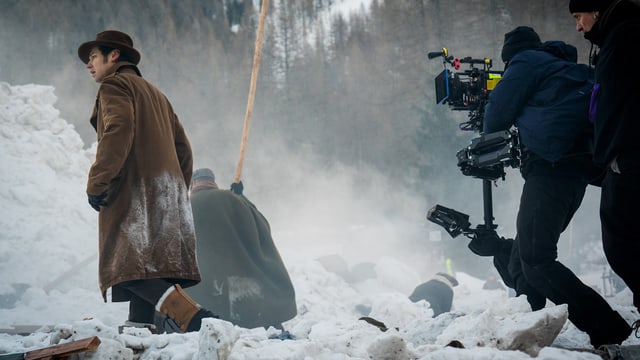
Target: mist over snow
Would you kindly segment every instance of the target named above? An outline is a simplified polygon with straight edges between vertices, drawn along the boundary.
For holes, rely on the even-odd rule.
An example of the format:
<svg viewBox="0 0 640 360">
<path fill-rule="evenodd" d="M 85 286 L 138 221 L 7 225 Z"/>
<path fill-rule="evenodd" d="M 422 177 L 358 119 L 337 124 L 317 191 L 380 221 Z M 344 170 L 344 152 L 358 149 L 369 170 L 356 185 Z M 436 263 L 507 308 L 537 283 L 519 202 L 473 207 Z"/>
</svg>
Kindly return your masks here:
<svg viewBox="0 0 640 360">
<path fill-rule="evenodd" d="M 280 161 L 255 190 L 249 185 L 247 194 L 272 223 L 274 236 L 296 289 L 298 315 L 284 324 L 297 340 L 273 340 L 276 329 L 241 329 L 221 320 L 206 320 L 200 333 L 151 335 L 140 329 L 118 334 L 117 327 L 127 318 L 127 303 L 103 303 L 97 285 L 97 215 L 86 202 L 85 188 L 86 174 L 95 154 L 95 144 L 85 146 L 73 126 L 59 116 L 54 87 L 34 84 L 15 86 L 0 81 L 0 159 L 1 171 L 0 256 L 0 328 L 7 329 L 23 325 L 43 326 L 28 336 L 0 334 L 0 354 L 21 352 L 96 335 L 103 341 L 97 350 L 86 355 L 84 359 L 209 359 L 217 357 L 232 359 L 508 359 L 599 359 L 596 355 L 548 347 L 541 349 L 529 342 L 515 350 L 509 347 L 521 336 L 555 323 L 561 331 L 555 341 L 556 346 L 588 347 L 588 337 L 566 321 L 566 306 L 549 305 L 539 312 L 531 312 L 525 298 L 513 298 L 504 290 L 482 290 L 483 280 L 458 271 L 453 311 L 433 319 L 428 302 L 411 303 L 407 297 L 413 288 L 442 268 L 427 253 L 429 230 L 408 215 L 424 211 L 424 202 L 398 190 L 386 176 L 372 172 L 361 182 L 354 181 L 352 169 L 340 164 L 314 164 L 311 154 L 291 154 Z M 351 264 L 372 262 L 376 277 L 352 285 L 313 259 L 327 254 L 339 254 Z M 631 294 L 626 290 L 608 299 L 630 323 L 638 317 L 631 305 Z M 358 319 L 357 305 L 371 306 L 371 316 L 387 324 L 386 333 Z M 466 349 L 445 347 L 452 340 L 460 340 Z M 267 161 L 271 151 L 265 151 L 251 161 Z M 280 162 L 297 171 L 285 173 Z"/>
</svg>

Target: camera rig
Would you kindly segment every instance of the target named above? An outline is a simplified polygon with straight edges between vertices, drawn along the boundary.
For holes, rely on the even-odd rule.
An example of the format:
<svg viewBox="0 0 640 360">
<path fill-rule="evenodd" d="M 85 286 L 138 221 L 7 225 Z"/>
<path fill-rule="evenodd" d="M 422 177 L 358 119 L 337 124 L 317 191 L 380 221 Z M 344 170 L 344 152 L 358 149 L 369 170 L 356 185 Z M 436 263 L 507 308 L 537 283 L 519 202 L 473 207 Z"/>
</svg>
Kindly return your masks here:
<svg viewBox="0 0 640 360">
<path fill-rule="evenodd" d="M 472 230 L 468 215 L 437 204 L 427 212 L 427 219 L 441 226 L 453 237 L 463 234 L 473 239 L 480 231 L 493 230 L 498 227 L 493 222 L 492 181 L 505 177 L 505 167 L 520 167 L 523 152 L 517 130 L 506 130 L 482 135 L 485 108 L 490 93 L 501 79 L 502 72 L 491 70 L 492 60 L 488 58 L 476 59 L 469 57 L 461 59 L 450 56 L 446 47 L 441 51 L 427 53 L 429 59 L 442 58 L 444 69 L 435 79 L 436 104 L 447 104 L 453 111 L 468 111 L 468 120 L 459 125 L 461 130 L 481 133 L 479 137 L 473 138 L 469 145 L 457 152 L 457 164 L 463 174 L 481 179 L 483 183 L 484 222 Z M 462 64 L 467 64 L 470 68 L 459 71 Z M 452 72 L 447 65 L 456 70 Z"/>
<path fill-rule="evenodd" d="M 467 57 L 461 59 L 450 56 L 447 48 L 442 48 L 442 51 L 428 53 L 428 59 L 442 58 L 444 69 L 435 79 L 436 104 L 447 104 L 452 110 L 469 112 L 469 120 L 460 124 L 461 131 L 482 131 L 484 109 L 490 93 L 502 77 L 502 72 L 491 70 L 492 60 L 488 58 L 478 59 Z M 470 67 L 465 70 L 459 71 L 462 64 L 466 64 Z M 457 71 L 451 71 L 446 65 L 453 67 Z M 483 68 L 477 68 L 480 64 Z"/>
<path fill-rule="evenodd" d="M 506 130 L 482 135 L 472 139 L 470 145 L 458 151 L 456 155 L 458 161 L 458 165 L 464 175 L 474 177 L 485 180 L 496 180 L 500 178 L 504 179 L 505 176 L 504 167 L 519 167 L 523 157 L 522 148 L 519 141 L 517 130 Z"/>
</svg>

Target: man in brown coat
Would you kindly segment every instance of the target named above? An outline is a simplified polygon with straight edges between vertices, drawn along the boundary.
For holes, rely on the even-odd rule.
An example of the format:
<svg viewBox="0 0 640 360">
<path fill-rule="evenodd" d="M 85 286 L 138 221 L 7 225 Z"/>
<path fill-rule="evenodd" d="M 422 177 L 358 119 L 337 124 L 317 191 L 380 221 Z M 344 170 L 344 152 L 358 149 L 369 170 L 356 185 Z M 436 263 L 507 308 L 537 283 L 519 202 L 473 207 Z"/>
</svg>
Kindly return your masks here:
<svg viewBox="0 0 640 360">
<path fill-rule="evenodd" d="M 109 30 L 97 34 L 96 40 L 83 43 L 78 49 L 78 54 L 93 78 L 100 85 L 90 121 L 97 133 L 98 144 L 95 161 L 88 174 L 87 192 L 90 205 L 99 213 L 99 281 L 103 299 L 107 300 L 107 290 L 111 289 L 112 301 L 130 301 L 128 325 L 153 327 L 155 312 L 159 312 L 175 321 L 182 332 L 199 330 L 202 318 L 215 316 L 210 312 L 198 305 L 182 289 L 196 284 L 201 280 L 195 253 L 195 236 L 192 213 L 188 197 L 188 187 L 192 174 L 192 151 L 183 127 L 164 94 L 143 78 L 137 66 L 141 56 L 128 35 L 119 31 Z"/>
</svg>

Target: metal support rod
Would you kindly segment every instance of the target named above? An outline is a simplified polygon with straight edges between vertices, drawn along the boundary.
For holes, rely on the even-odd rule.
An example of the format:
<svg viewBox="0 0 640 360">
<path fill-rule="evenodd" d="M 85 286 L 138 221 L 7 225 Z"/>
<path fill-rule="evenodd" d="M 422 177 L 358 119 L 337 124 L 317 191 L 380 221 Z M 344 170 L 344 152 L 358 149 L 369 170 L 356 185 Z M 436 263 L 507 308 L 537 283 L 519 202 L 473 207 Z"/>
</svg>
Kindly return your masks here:
<svg viewBox="0 0 640 360">
<path fill-rule="evenodd" d="M 493 223 L 494 218 L 493 214 L 492 197 L 492 180 L 483 179 L 483 193 L 484 215 L 484 224 L 486 229 L 492 229 L 496 227 Z"/>
</svg>

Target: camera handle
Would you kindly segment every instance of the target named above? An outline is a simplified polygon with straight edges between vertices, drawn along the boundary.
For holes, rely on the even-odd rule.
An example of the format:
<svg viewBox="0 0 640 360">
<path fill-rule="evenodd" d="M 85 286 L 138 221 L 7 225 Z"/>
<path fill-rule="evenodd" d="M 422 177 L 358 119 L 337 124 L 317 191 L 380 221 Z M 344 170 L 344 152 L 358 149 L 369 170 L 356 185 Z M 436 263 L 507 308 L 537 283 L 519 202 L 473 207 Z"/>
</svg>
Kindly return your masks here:
<svg viewBox="0 0 640 360">
<path fill-rule="evenodd" d="M 483 197 L 484 219 L 484 224 L 478 225 L 477 228 L 483 227 L 483 228 L 488 230 L 497 228 L 497 225 L 493 223 L 494 218 L 493 214 L 492 195 L 492 180 L 483 179 Z"/>
<path fill-rule="evenodd" d="M 492 189 L 491 180 L 482 179 L 483 185 L 484 224 L 477 225 L 473 230 L 469 221 L 469 215 L 460 212 L 440 205 L 436 205 L 427 212 L 427 219 L 432 222 L 444 228 L 453 239 L 461 234 L 472 239 L 476 237 L 479 232 L 487 230 L 494 230 L 498 227 L 493 222 Z"/>
</svg>

